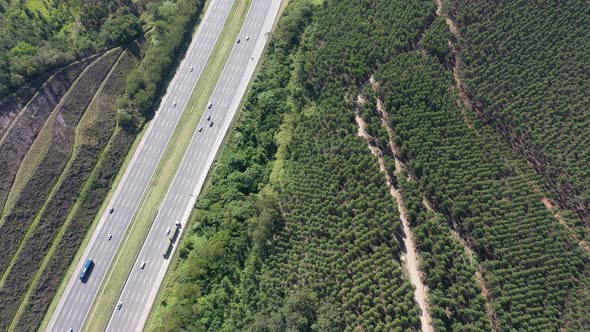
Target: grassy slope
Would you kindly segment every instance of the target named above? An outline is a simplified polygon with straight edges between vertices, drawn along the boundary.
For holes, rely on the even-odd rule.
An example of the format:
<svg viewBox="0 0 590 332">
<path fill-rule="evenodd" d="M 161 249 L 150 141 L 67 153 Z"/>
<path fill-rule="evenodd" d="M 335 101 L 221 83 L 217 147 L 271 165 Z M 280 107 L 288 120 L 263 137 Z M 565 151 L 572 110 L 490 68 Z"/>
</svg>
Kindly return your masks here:
<svg viewBox="0 0 590 332">
<path fill-rule="evenodd" d="M 29 300 L 17 327 L 24 325 L 31 316 L 40 321 L 48 311 L 41 323 L 41 330 L 45 327 L 73 271 L 75 264 L 70 267 L 70 262 L 78 260 L 96 224 L 95 215 L 100 216 L 99 211 L 103 211 L 109 196 L 108 190 L 114 181 L 118 181 L 116 174 L 121 164 L 128 162 L 123 159 L 132 144 L 133 134 L 124 131 L 117 127 L 106 144 L 80 192 L 78 199 L 71 209 L 64 224 L 43 263 L 35 281 L 38 285 L 31 287 Z M 116 97 L 123 91 L 126 76 L 129 71 L 137 66 L 141 55 L 128 49 L 117 65 L 110 81 L 104 86 L 99 99 L 89 109 L 91 119 L 100 113 L 100 118 L 105 109 L 116 109 Z M 85 128 L 83 123 L 80 132 L 86 137 L 79 140 L 80 145 L 92 144 L 94 140 L 92 127 Z M 52 272 L 57 274 L 55 278 L 51 278 L 47 275 Z M 86 133 L 86 129 L 90 129 L 90 133 Z"/>
<path fill-rule="evenodd" d="M 27 112 L 21 112 L 13 122 L 0 143 L 0 209 L 2 209 L 3 217 L 7 214 L 4 208 L 8 195 L 22 161 L 39 132 L 43 126 L 49 114 L 68 90 L 84 68 L 97 57 L 92 56 L 61 69 L 47 81 L 39 91 L 39 93 L 27 104 Z M 0 228 L 2 224 L 0 221 Z"/>
<path fill-rule="evenodd" d="M 44 129 L 50 135 L 41 143 L 49 145 L 46 154 L 40 156 L 39 161 L 17 200 L 16 209 L 22 209 L 17 218 L 7 219 L 9 223 L 19 222 L 30 226 L 2 280 L 0 304 L 4 307 L 2 314 L 7 314 L 2 321 L 12 318 L 17 310 L 31 280 L 34 276 L 62 223 L 69 208 L 77 194 L 76 186 L 86 178 L 80 173 L 80 167 L 73 166 L 72 170 L 65 168 L 72 156 L 77 126 L 81 117 L 94 96 L 98 87 L 120 55 L 121 50 L 114 50 L 107 53 L 89 66 L 62 101 L 52 121 L 48 122 Z M 64 172 L 72 175 L 59 179 Z"/>
<path fill-rule="evenodd" d="M 189 101 L 188 111 L 184 113 L 172 137 L 169 145 L 162 158 L 163 162 L 159 164 L 153 181 L 149 186 L 147 194 L 141 204 L 138 213 L 126 235 L 123 246 L 119 250 L 114 263 L 109 270 L 108 280 L 101 288 L 101 293 L 94 303 L 92 312 L 85 329 L 92 331 L 106 326 L 118 295 L 121 291 L 131 266 L 137 255 L 159 207 L 164 198 L 193 135 L 197 128 L 198 122 L 228 58 L 246 15 L 251 0 L 235 2 L 219 39 L 199 80 Z"/>
<path fill-rule="evenodd" d="M 62 105 L 61 103 L 56 106 L 47 120 L 25 156 L 16 176 L 5 206 L 5 210 L 9 211 L 18 206 L 16 203 L 20 197 L 22 192 L 27 186 L 41 164 L 48 158 L 48 154 L 52 151 L 55 136 L 53 132 L 54 130 L 57 113 Z M 67 170 L 67 166 L 62 173 L 58 174 L 59 177 L 39 209 L 39 213 L 29 228 L 25 236 L 25 241 L 21 242 L 20 246 L 14 255 L 7 269 L 0 280 L 0 288 L 2 285 L 7 275 L 10 271 L 12 265 L 22 249 L 27 239 L 36 227 L 40 216 L 43 212 L 49 200 L 54 196 L 63 180 L 63 175 Z M 69 92 L 65 94 L 63 99 L 68 98 L 68 95 L 76 90 L 76 85 L 79 79 L 72 84 L 72 86 Z M 70 160 L 73 160 L 74 154 L 72 153 Z M 81 77 L 86 72 L 82 72 Z"/>
<path fill-rule="evenodd" d="M 72 156 L 69 161 L 56 186 L 56 191 L 63 181 L 71 180 L 74 175 L 80 181 L 88 179 L 90 174 L 84 171 L 83 167 L 73 167 L 80 166 L 79 160 L 83 160 L 87 163 L 96 163 L 110 139 L 114 136 L 116 111 L 116 95 L 104 86 L 110 84 L 115 80 L 123 82 L 124 77 L 119 78 L 120 67 L 124 67 L 128 61 L 124 61 L 129 57 L 129 51 L 125 51 L 119 58 L 97 91 L 91 103 L 80 120 L 79 124 L 76 129 L 76 134 Z M 37 286 L 39 278 L 51 257 L 55 254 L 55 249 L 71 219 L 66 217 L 62 226 L 29 287 L 26 294 L 12 323 L 11 329 L 13 331 L 31 295 Z M 73 205 L 68 216 L 72 215 L 73 208 L 78 204 L 77 200 Z M 49 200 L 53 198 L 55 191 L 48 199 L 43 208 L 45 209 Z M 75 191 L 74 195 L 78 197 L 80 193 Z M 84 190 L 85 185 L 79 189 Z"/>
</svg>

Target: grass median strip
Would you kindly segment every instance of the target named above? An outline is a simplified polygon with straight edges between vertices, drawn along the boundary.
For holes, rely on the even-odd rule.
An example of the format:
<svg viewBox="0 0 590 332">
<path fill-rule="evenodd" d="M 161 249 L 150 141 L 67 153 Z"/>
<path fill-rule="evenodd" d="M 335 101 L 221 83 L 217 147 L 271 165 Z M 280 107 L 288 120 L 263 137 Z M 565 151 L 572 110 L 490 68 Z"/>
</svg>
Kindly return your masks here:
<svg viewBox="0 0 590 332">
<path fill-rule="evenodd" d="M 84 327 L 86 331 L 104 330 L 131 269 L 160 206 L 164 199 L 169 187 L 189 145 L 203 112 L 227 61 L 246 16 L 251 0 L 237 0 L 233 6 L 219 38 L 190 98 L 187 108 L 182 116 L 169 144 L 163 156 L 145 196 L 112 266 L 107 274 L 107 279 L 103 284 Z"/>
</svg>

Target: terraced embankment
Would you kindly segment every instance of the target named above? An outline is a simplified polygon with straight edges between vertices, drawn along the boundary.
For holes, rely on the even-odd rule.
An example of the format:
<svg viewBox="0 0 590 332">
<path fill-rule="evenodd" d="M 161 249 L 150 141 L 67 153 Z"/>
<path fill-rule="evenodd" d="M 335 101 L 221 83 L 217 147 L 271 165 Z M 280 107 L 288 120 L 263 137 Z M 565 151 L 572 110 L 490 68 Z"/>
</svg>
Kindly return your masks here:
<svg viewBox="0 0 590 332">
<path fill-rule="evenodd" d="M 0 100 L 0 142 L 13 122 L 17 117 L 19 113 L 43 85 L 45 81 L 55 73 L 55 71 L 50 71 L 36 79 L 21 87 L 13 93 Z"/>
<path fill-rule="evenodd" d="M 135 43 L 125 49 L 118 48 L 93 56 L 45 76 L 50 77 L 45 83 L 33 82 L 0 102 L 3 107 L 0 116 L 4 135 L 0 144 L 0 162 L 7 166 L 3 168 L 1 199 L 4 207 L 0 228 L 6 236 L 2 236 L 1 247 L 4 253 L 0 258 L 0 330 L 32 331 L 37 329 L 69 263 L 83 239 L 135 135 L 117 128 L 117 98 L 125 89 L 125 80 L 129 71 L 138 65 L 143 52 Z"/>
<path fill-rule="evenodd" d="M 61 202 L 67 213 L 62 216 L 62 225 L 40 267 L 11 327 L 16 331 L 31 331 L 36 330 L 52 300 L 69 265 L 93 220 L 102 202 L 126 152 L 129 148 L 134 135 L 116 127 L 116 97 L 123 89 L 127 73 L 138 64 L 140 54 L 138 47 L 132 46 L 123 53 L 101 86 L 81 121 L 78 130 L 74 156 L 63 175 L 63 193 Z"/>
<path fill-rule="evenodd" d="M 14 206 L 9 198 L 7 206 L 8 210 L 4 217 L 3 227 L 11 236 L 4 239 L 8 253 L 17 252 L 0 281 L 0 329 L 4 329 L 14 315 L 30 281 L 33 277 L 68 211 L 67 206 L 75 197 L 71 197 L 69 186 L 76 186 L 76 182 L 83 182 L 83 178 L 79 177 L 73 181 L 67 181 L 55 185 L 71 156 L 76 135 L 75 131 L 81 117 L 94 96 L 98 88 L 121 53 L 119 48 L 105 54 L 89 65 L 73 84 L 52 113 L 26 156 L 20 169 L 11 192 L 14 198 Z M 53 196 L 45 207 L 43 206 L 47 198 Z"/>
<path fill-rule="evenodd" d="M 5 135 L 0 142 L 0 207 L 4 207 L 6 201 L 11 187 L 23 159 L 52 111 L 82 71 L 95 57 L 91 57 L 73 64 L 60 70 L 47 81 L 40 90 L 20 113 L 17 117 L 9 130 Z M 5 267 L 4 261 L 0 258 L 0 272 L 3 272 Z"/>
</svg>

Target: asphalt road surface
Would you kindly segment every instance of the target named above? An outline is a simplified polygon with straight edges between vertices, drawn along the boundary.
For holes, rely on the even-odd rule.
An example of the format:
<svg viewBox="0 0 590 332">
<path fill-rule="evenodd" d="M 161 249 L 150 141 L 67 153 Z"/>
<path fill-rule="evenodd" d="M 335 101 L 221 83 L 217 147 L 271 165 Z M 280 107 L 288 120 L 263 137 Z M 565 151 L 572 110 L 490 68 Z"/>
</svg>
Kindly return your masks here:
<svg viewBox="0 0 590 332">
<path fill-rule="evenodd" d="M 74 274 L 69 281 L 47 328 L 48 331 L 80 331 L 112 261 L 150 181 L 204 67 L 222 30 L 234 0 L 213 0 L 209 6 L 205 15 L 170 85 L 154 118 L 151 122 L 110 202 L 81 259 Z M 79 275 L 87 259 L 93 259 L 95 266 L 86 283 L 81 282 Z"/>
<path fill-rule="evenodd" d="M 117 302 L 122 304 L 120 308 L 115 307 L 106 331 L 142 331 L 170 262 L 168 259 L 174 251 L 180 235 L 184 228 L 212 163 L 235 114 L 260 57 L 279 10 L 281 0 L 253 0 L 239 36 L 239 41 L 235 45 L 211 98 L 212 107 L 206 110 L 199 124 L 202 129 L 196 131 L 147 237 L 137 258 L 120 297 Z M 176 220 L 182 224 L 176 233 Z"/>
</svg>

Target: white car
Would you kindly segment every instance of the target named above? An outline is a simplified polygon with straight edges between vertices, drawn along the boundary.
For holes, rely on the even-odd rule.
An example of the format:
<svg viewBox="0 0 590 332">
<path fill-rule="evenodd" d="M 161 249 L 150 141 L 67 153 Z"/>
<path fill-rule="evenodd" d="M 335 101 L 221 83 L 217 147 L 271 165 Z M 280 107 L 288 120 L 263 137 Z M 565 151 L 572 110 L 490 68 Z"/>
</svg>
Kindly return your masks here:
<svg viewBox="0 0 590 332">
<path fill-rule="evenodd" d="M 166 235 L 169 235 L 171 230 L 171 229 L 172 228 L 168 227 L 165 232 Z"/>
<path fill-rule="evenodd" d="M 212 102 L 209 102 L 207 108 L 210 109 L 211 109 L 211 108 L 213 104 Z"/>
<path fill-rule="evenodd" d="M 194 68 L 192 67 L 194 66 L 190 66 L 189 71 L 192 72 Z"/>
<path fill-rule="evenodd" d="M 174 106 L 172 107 L 176 107 L 177 103 L 175 100 L 172 105 Z"/>
<path fill-rule="evenodd" d="M 144 268 L 146 264 L 146 262 L 144 261 L 142 261 L 140 267 L 141 269 L 145 269 Z"/>
<path fill-rule="evenodd" d="M 250 37 L 249 34 L 246 38 L 247 42 L 250 38 Z"/>
<path fill-rule="evenodd" d="M 123 302 L 119 301 L 116 306 L 117 310 L 120 310 L 122 307 L 122 303 Z"/>
<path fill-rule="evenodd" d="M 198 130 L 200 132 L 202 132 L 203 128 L 201 125 Z"/>
<path fill-rule="evenodd" d="M 181 225 L 180 221 L 176 220 L 175 223 L 176 227 L 180 228 L 181 226 Z"/>
<path fill-rule="evenodd" d="M 207 120 L 208 122 L 211 118 L 211 114 L 208 114 L 207 116 Z"/>
<path fill-rule="evenodd" d="M 107 239 L 107 240 L 111 240 L 112 238 L 112 234 L 108 234 Z"/>
</svg>

